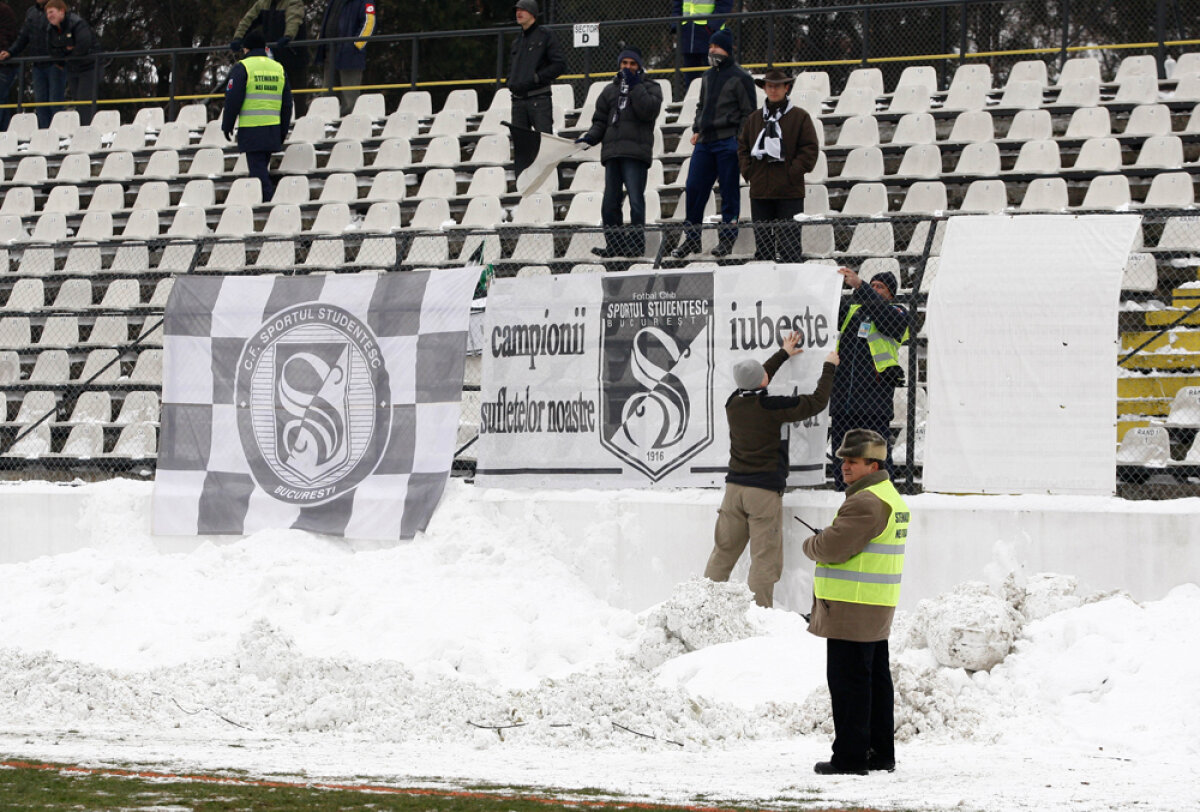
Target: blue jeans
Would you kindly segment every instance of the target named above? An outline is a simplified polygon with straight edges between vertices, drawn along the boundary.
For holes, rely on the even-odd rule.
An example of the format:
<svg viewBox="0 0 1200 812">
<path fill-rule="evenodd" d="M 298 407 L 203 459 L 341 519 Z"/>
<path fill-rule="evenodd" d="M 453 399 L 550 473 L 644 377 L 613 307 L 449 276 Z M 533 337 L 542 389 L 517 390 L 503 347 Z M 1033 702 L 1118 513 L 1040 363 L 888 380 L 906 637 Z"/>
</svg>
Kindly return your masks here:
<svg viewBox="0 0 1200 812">
<path fill-rule="evenodd" d="M 644 252 L 645 238 L 644 232 L 645 218 L 645 191 L 649 166 L 644 162 L 631 158 L 613 158 L 605 163 L 605 186 L 601 209 L 607 248 L 620 250 L 627 255 L 639 255 Z M 630 205 L 630 228 L 623 228 L 622 203 L 627 193 Z"/>
<path fill-rule="evenodd" d="M 719 182 L 722 220 L 726 225 L 722 227 L 719 235 L 722 242 L 732 242 L 736 239 L 738 231 L 736 224 L 740 214 L 740 173 L 738 161 L 736 137 L 732 137 L 717 141 L 696 143 L 693 151 L 686 186 L 686 219 L 689 225 L 685 232 L 685 239 L 699 241 L 699 227 L 703 220 L 704 211 L 715 182 Z"/>
<path fill-rule="evenodd" d="M 65 99 L 66 81 L 66 73 L 64 67 L 45 63 L 33 65 L 32 75 L 35 102 L 60 102 Z M 40 129 L 45 129 L 49 127 L 54 114 L 58 111 L 58 107 L 49 106 L 35 108 Z"/>
</svg>

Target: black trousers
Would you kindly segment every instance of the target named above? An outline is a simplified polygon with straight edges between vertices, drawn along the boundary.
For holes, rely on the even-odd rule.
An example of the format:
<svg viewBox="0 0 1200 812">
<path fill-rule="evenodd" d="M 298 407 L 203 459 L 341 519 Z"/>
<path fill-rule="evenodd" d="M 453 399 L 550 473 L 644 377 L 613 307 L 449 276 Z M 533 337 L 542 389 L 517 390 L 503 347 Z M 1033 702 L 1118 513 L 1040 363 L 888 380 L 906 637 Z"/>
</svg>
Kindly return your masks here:
<svg viewBox="0 0 1200 812">
<path fill-rule="evenodd" d="M 273 198 L 274 186 L 270 176 L 269 169 L 271 152 L 250 151 L 245 153 L 247 161 L 247 169 L 250 176 L 256 178 L 260 181 L 263 202 L 268 202 Z"/>
<path fill-rule="evenodd" d="M 539 131 L 548 133 L 552 132 L 553 123 L 551 94 L 547 93 L 524 98 L 512 98 L 511 122 L 514 127 Z M 514 145 L 514 169 L 517 176 L 534 161 L 537 153 L 529 154 L 523 149 Z"/>
<path fill-rule="evenodd" d="M 801 226 L 793 220 L 794 216 L 803 212 L 804 202 L 803 197 L 786 199 L 750 199 L 751 218 L 754 223 L 755 259 L 768 262 L 801 263 Z"/>
<path fill-rule="evenodd" d="M 832 749 L 834 764 L 850 768 L 865 768 L 869 750 L 881 761 L 894 760 L 894 691 L 890 670 L 888 640 L 866 643 L 827 639 L 827 680 L 831 696 L 835 735 Z"/>
</svg>

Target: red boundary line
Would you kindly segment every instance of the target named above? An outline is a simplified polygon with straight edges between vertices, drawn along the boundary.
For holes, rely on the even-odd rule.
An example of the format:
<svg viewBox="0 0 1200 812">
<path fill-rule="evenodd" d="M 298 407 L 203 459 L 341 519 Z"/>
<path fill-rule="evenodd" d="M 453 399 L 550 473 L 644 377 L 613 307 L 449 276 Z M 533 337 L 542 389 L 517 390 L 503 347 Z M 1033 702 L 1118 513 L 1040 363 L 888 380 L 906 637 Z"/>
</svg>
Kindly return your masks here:
<svg viewBox="0 0 1200 812">
<path fill-rule="evenodd" d="M 603 809 L 616 808 L 659 811 L 680 810 L 687 812 L 752 812 L 744 808 L 737 808 L 658 804 L 620 800 L 608 801 L 576 800 L 530 795 L 410 788 L 368 784 L 349 784 L 318 782 L 296 782 L 260 779 L 248 779 L 212 775 L 175 773 L 107 768 L 87 768 L 79 766 L 19 761 L 1 761 L 0 768 L 52 771 L 97 776 L 188 781 L 205 783 L 274 788 L 304 788 L 415 796 L 491 800 L 519 800 L 549 805 Z"/>
</svg>

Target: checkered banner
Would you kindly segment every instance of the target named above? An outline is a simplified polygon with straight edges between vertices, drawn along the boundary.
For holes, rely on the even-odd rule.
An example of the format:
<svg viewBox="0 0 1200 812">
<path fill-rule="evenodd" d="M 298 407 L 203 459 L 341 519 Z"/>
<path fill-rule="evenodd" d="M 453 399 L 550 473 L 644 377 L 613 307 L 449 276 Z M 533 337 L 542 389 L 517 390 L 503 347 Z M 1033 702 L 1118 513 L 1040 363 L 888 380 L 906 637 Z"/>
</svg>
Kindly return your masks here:
<svg viewBox="0 0 1200 812">
<path fill-rule="evenodd" d="M 167 535 L 246 534 L 269 528 L 293 528 L 360 539 L 408 539 L 426 527 L 442 494 L 450 469 L 459 418 L 470 303 L 480 268 L 399 273 L 292 277 L 180 277 L 169 298 L 164 325 L 165 360 L 160 444 L 153 502 L 154 533 Z"/>
</svg>

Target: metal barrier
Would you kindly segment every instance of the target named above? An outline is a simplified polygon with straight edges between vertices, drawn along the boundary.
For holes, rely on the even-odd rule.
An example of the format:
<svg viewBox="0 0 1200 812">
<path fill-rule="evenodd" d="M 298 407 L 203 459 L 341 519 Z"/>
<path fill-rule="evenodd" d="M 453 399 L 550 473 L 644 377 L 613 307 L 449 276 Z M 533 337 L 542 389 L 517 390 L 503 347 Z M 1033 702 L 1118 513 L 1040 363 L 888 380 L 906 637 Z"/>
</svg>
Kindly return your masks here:
<svg viewBox="0 0 1200 812">
<path fill-rule="evenodd" d="M 292 234 L 159 239 L 34 239 L 9 243 L 0 282 L 0 388 L 6 409 L 0 422 L 0 468 L 16 477 L 61 478 L 151 475 L 154 465 L 162 358 L 161 318 L 172 280 L 180 273 L 220 274 L 401 272 L 415 268 L 462 266 L 481 255 L 495 277 L 684 267 L 693 262 L 711 263 L 718 224 L 705 225 L 701 253 L 679 260 L 669 254 L 682 238 L 682 223 L 662 222 L 646 227 L 643 256 L 601 259 L 590 250 L 631 232 L 566 224 L 549 227 L 503 223 L 493 228 L 401 229 L 401 208 L 397 203 L 382 214 L 346 209 L 349 222 L 334 224 L 327 233 L 313 233 L 318 208 L 278 206 L 255 213 L 260 220 L 287 208 L 308 230 Z M 1121 495 L 1157 498 L 1200 495 L 1200 278 L 1200 218 L 1179 210 L 1145 210 L 1142 217 L 1145 248 L 1132 254 L 1124 286 L 1116 414 L 1122 444 L 1118 468 Z M 911 312 L 911 339 L 900 352 L 902 371 L 867 399 L 833 405 L 836 410 L 879 420 L 892 437 L 896 479 L 907 492 L 920 491 L 925 400 L 925 341 L 921 328 L 947 214 L 811 217 L 800 222 L 742 223 L 727 263 L 757 259 L 825 262 L 856 268 L 865 280 L 887 270 L 900 281 L 895 302 Z M 473 437 L 479 422 L 479 358 L 469 362 L 457 470 L 473 471 Z M 403 223 L 412 219 L 412 204 L 404 204 Z"/>
</svg>

